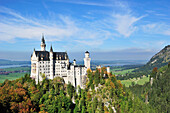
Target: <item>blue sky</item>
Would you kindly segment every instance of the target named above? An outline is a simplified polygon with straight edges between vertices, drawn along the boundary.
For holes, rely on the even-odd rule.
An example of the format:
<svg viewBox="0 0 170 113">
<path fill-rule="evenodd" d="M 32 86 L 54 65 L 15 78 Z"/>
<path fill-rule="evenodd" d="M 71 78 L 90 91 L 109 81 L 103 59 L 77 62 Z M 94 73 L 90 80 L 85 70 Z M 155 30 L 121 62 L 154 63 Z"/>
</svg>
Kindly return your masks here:
<svg viewBox="0 0 170 113">
<path fill-rule="evenodd" d="M 100 53 L 100 59 L 96 56 L 92 59 L 99 60 L 105 59 L 108 55 L 114 57 L 109 57 L 109 60 L 134 59 L 139 60 L 147 60 L 153 55 L 160 50 L 165 46 L 170 44 L 170 11 L 169 0 L 160 0 L 162 1 L 154 0 L 130 0 L 126 1 L 120 0 L 0 0 L 0 49 L 1 53 L 0 58 L 5 58 L 15 60 L 30 60 L 30 55 L 34 48 L 37 50 L 40 49 L 40 42 L 42 33 L 44 33 L 47 45 L 47 50 L 49 50 L 51 43 L 55 51 L 66 51 L 69 53 L 73 53 L 77 52 L 81 53 L 87 50 L 91 51 L 91 56 L 95 53 Z M 11 56 L 10 52 L 18 54 L 21 57 L 15 56 Z M 122 56 L 122 54 L 118 55 L 119 51 L 126 54 Z M 80 56 L 73 56 L 79 59 Z"/>
</svg>

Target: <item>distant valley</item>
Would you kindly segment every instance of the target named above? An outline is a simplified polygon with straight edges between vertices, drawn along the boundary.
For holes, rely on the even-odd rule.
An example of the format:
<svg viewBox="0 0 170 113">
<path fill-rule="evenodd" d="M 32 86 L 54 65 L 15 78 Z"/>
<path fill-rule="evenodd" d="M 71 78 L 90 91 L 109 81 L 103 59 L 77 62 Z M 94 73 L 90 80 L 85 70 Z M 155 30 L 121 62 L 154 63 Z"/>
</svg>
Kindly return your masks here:
<svg viewBox="0 0 170 113">
<path fill-rule="evenodd" d="M 20 65 L 27 64 L 31 64 L 31 62 L 29 61 L 13 61 L 4 59 L 0 59 L 0 66 L 13 65 Z"/>
</svg>

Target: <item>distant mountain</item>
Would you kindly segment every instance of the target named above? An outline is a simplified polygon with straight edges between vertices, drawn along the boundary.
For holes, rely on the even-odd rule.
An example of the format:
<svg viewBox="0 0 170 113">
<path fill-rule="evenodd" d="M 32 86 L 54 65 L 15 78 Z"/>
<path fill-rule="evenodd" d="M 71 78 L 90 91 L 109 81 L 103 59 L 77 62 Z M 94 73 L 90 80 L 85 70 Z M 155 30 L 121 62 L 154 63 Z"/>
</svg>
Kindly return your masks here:
<svg viewBox="0 0 170 113">
<path fill-rule="evenodd" d="M 0 66 L 11 65 L 17 65 L 26 64 L 30 64 L 30 61 L 13 61 L 4 59 L 0 59 Z"/>
<path fill-rule="evenodd" d="M 155 67 L 159 68 L 168 64 L 169 61 L 170 63 L 170 45 L 169 45 L 167 46 L 166 46 L 159 52 L 153 56 L 147 64 L 142 67 L 141 67 L 137 70 L 135 71 L 149 70 L 151 70 Z"/>
<path fill-rule="evenodd" d="M 1 59 L 0 58 L 0 62 L 6 61 L 10 61 L 11 60 Z"/>
</svg>

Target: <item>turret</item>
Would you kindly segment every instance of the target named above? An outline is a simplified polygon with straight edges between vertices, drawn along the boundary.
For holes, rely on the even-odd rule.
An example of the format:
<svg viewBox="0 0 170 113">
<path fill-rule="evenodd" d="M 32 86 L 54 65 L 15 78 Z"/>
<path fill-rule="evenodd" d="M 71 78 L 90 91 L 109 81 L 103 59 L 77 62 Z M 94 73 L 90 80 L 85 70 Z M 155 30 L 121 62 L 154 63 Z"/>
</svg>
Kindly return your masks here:
<svg viewBox="0 0 170 113">
<path fill-rule="evenodd" d="M 73 65 L 76 65 L 76 60 L 74 58 L 73 63 Z"/>
<path fill-rule="evenodd" d="M 89 68 L 90 70 L 90 62 L 91 58 L 89 56 L 89 52 L 87 50 L 85 53 L 84 63 L 85 67 Z"/>
<path fill-rule="evenodd" d="M 87 50 L 85 53 L 85 58 L 89 58 L 89 52 Z"/>
<path fill-rule="evenodd" d="M 45 42 L 44 35 L 42 35 L 41 46 L 41 51 L 46 51 L 46 46 Z"/>
<path fill-rule="evenodd" d="M 53 49 L 51 44 L 50 51 L 51 52 L 53 53 Z"/>
<path fill-rule="evenodd" d="M 108 66 L 107 68 L 106 66 L 107 73 L 110 74 L 110 66 Z"/>
<path fill-rule="evenodd" d="M 53 62 L 54 64 L 53 57 L 53 49 L 51 44 L 50 53 L 50 79 L 53 79 L 54 78 L 54 74 L 53 65 L 54 65 Z"/>
</svg>

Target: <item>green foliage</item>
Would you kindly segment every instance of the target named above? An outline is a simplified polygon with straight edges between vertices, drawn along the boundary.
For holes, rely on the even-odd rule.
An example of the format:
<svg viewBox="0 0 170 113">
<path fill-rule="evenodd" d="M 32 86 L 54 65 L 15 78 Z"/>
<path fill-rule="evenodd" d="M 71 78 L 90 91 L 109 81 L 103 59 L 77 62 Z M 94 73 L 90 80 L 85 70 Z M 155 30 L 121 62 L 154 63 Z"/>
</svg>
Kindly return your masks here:
<svg viewBox="0 0 170 113">
<path fill-rule="evenodd" d="M 148 101 L 150 106 L 152 106 L 158 113 L 163 112 L 169 112 L 170 108 L 170 103 L 169 105 L 170 97 L 169 99 L 170 91 L 170 75 L 170 68 L 167 64 L 167 66 L 161 67 L 158 71 L 157 68 L 154 68 L 151 74 L 151 77 L 153 78 L 153 82 L 152 86 L 151 83 L 147 83 L 142 86 L 141 85 L 137 85 L 130 87 L 131 91 L 139 97 L 139 98 L 145 102 L 147 102 Z M 148 100 L 147 98 L 148 96 Z"/>
<path fill-rule="evenodd" d="M 67 113 L 65 112 L 72 113 L 70 112 L 79 113 L 88 113 L 86 112 L 95 113 L 95 112 L 102 113 L 106 112 L 113 113 L 114 111 L 119 112 L 148 112 L 152 111 L 154 112 L 152 108 L 143 102 L 140 98 L 133 95 L 130 90 L 126 89 L 119 80 L 116 79 L 115 75 L 109 74 L 106 73 L 106 68 L 102 68 L 101 70 L 97 70 L 93 73 L 90 69 L 88 72 L 85 89 L 81 89 L 80 86 L 74 88 L 71 83 L 65 84 L 64 79 L 56 76 L 53 80 L 49 80 L 44 77 L 42 81 L 35 85 L 35 81 L 30 78 L 29 75 L 25 75 L 25 76 L 19 79 L 12 81 L 6 80 L 4 83 L 0 84 L 0 107 L 2 108 L 0 112 L 47 112 L 52 113 L 56 112 Z M 19 109 L 21 105 L 23 109 Z"/>
<path fill-rule="evenodd" d="M 45 112 L 43 111 L 50 112 L 72 112 L 74 107 L 74 105 L 69 96 L 68 98 L 66 95 L 68 91 L 66 93 L 66 89 L 64 89 L 64 84 L 62 78 L 55 78 L 54 81 L 49 80 L 45 79 L 39 84 L 36 85 L 34 80 L 32 80 L 28 74 L 25 74 L 25 76 L 21 78 L 14 81 L 10 81 L 6 80 L 2 85 L 1 83 L 0 92 L 0 109 L 1 107 L 0 112 L 38 112 L 40 111 Z M 73 86 L 68 86 L 72 88 L 71 90 L 74 89 Z M 22 109 L 19 108 L 22 107 Z"/>
<path fill-rule="evenodd" d="M 67 94 L 68 94 L 70 98 L 72 98 L 75 91 L 73 86 L 72 86 L 70 82 L 67 84 Z"/>
</svg>

